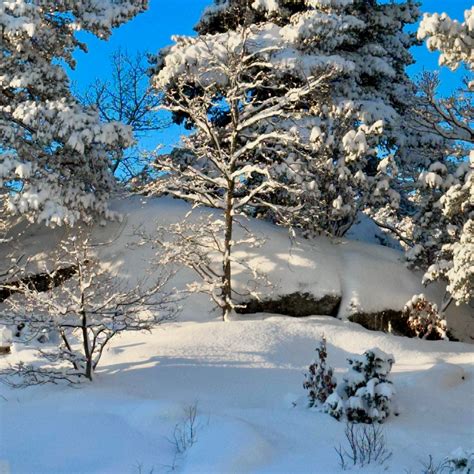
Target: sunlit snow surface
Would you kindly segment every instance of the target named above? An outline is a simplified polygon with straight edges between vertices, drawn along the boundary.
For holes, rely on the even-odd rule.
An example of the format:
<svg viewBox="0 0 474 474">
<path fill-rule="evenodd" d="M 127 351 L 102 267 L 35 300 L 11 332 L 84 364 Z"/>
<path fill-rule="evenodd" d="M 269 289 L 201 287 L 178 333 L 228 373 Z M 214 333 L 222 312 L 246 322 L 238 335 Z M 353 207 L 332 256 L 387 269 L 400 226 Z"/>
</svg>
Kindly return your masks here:
<svg viewBox="0 0 474 474">
<path fill-rule="evenodd" d="M 302 386 L 304 372 L 311 361 L 317 343 L 324 333 L 328 342 L 329 361 L 339 377 L 347 368 L 346 357 L 376 347 L 395 356 L 393 375 L 400 415 L 389 419 L 383 425 L 392 457 L 387 464 L 388 472 L 420 472 L 430 453 L 438 461 L 458 447 L 472 448 L 474 419 L 474 354 L 471 344 L 421 341 L 370 331 L 347 321 L 321 315 L 298 319 L 268 314 L 247 315 L 223 324 L 203 295 L 186 301 L 179 320 L 147 333 L 132 333 L 115 338 L 106 352 L 94 384 L 85 383 L 79 388 L 47 386 L 14 391 L 0 384 L 0 466 L 8 465 L 12 473 L 131 473 L 168 472 L 173 464 L 177 472 L 228 473 L 306 472 L 321 473 L 341 472 L 334 447 L 344 443 L 344 425 L 322 413 L 307 409 Z M 254 255 L 274 283 L 276 293 L 306 290 L 318 295 L 331 291 L 342 294 L 341 319 L 352 301 L 369 311 L 390 305 L 402 306 L 412 294 L 420 292 L 419 277 L 406 269 L 397 251 L 350 240 L 332 243 L 325 239 L 289 243 L 286 231 L 256 221 L 250 226 L 268 238 L 260 256 Z M 123 222 L 96 229 L 96 239 L 109 243 L 99 249 L 104 264 L 114 267 L 123 277 L 138 278 L 149 264 L 152 251 L 147 247 L 131 251 L 127 246 L 140 223 L 147 231 L 181 218 L 188 210 L 187 206 L 169 199 L 148 201 L 132 199 L 118 205 L 126 217 Z M 183 420 L 183 409 L 198 402 L 198 440 L 184 455 L 175 459 L 171 438 L 175 425 Z M 16 243 L 39 254 L 31 265 L 41 266 L 48 256 L 48 246 L 54 243 L 51 232 L 35 230 Z M 34 357 L 33 348 L 14 346 L 12 354 L 0 359 L 0 365 L 20 360 L 29 361 Z M 192 276 L 183 270 L 173 282 L 178 287 Z M 384 472 L 384 468 L 376 465 L 362 472 Z M 243 286 L 245 273 L 236 276 Z"/>
<path fill-rule="evenodd" d="M 329 361 L 339 374 L 346 369 L 345 357 L 375 346 L 395 355 L 393 379 L 398 394 L 399 416 L 391 418 L 383 425 L 393 457 L 388 464 L 389 472 L 400 473 L 406 468 L 417 472 L 428 455 L 443 457 L 459 446 L 467 448 L 472 444 L 474 416 L 473 354 L 471 346 L 459 343 L 425 342 L 367 331 L 354 324 L 327 317 L 296 319 L 276 316 L 252 321 L 174 323 L 150 334 L 131 334 L 115 339 L 106 355 L 95 382 L 78 389 L 54 386 L 15 391 L 0 388 L 1 433 L 0 458 L 7 459 L 14 473 L 90 472 L 137 473 L 137 465 L 160 472 L 173 462 L 173 445 L 167 440 L 182 417 L 182 409 L 197 401 L 200 427 L 197 442 L 178 463 L 179 472 L 316 472 L 320 473 L 339 472 L 337 456 L 333 448 L 343 442 L 344 426 L 327 415 L 306 409 L 302 386 L 304 370 L 312 359 L 315 345 L 324 332 L 328 340 Z M 13 353 L 11 360 L 30 355 Z M 372 472 L 382 472 L 379 465 Z"/>
</svg>

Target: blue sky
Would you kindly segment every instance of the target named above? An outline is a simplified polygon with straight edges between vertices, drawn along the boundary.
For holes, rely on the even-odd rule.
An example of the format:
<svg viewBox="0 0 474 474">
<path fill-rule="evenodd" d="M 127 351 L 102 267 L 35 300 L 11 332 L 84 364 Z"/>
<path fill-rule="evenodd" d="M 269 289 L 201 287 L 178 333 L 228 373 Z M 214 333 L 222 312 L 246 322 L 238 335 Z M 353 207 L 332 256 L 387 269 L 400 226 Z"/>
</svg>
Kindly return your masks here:
<svg viewBox="0 0 474 474">
<path fill-rule="evenodd" d="M 119 48 L 125 49 L 131 53 L 142 52 L 156 52 L 161 48 L 170 44 L 172 35 L 187 35 L 194 34 L 193 27 L 197 22 L 203 10 L 213 0 L 150 0 L 150 9 L 114 31 L 109 41 L 101 41 L 90 35 L 82 35 L 81 39 L 87 43 L 89 50 L 88 54 L 78 51 L 75 56 L 77 61 L 76 69 L 69 74 L 80 90 L 98 77 L 106 78 L 109 73 L 109 56 Z M 440 12 L 444 11 L 454 18 L 462 20 L 464 10 L 472 7 L 472 0 L 422 0 L 421 12 Z M 433 70 L 437 68 L 438 55 L 427 51 L 425 46 L 413 48 L 416 64 L 410 67 L 409 73 L 414 76 L 420 73 L 424 69 Z M 443 67 L 441 76 L 443 87 L 443 92 L 447 92 L 458 84 L 463 72 L 458 70 L 455 74 Z M 174 142 L 178 139 L 180 131 L 177 127 L 158 134 L 152 139 L 157 144 Z"/>
</svg>

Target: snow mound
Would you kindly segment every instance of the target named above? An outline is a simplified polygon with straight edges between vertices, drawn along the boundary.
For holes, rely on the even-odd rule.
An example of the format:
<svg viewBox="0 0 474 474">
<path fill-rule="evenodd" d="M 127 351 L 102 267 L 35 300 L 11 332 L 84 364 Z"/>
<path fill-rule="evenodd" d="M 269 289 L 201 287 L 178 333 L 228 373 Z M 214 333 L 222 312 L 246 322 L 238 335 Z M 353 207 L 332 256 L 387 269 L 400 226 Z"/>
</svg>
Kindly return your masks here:
<svg viewBox="0 0 474 474">
<path fill-rule="evenodd" d="M 414 294 L 425 293 L 430 300 L 439 304 L 444 293 L 444 287 L 439 284 L 433 284 L 426 288 L 421 285 L 421 273 L 409 270 L 400 251 L 382 246 L 344 239 L 329 239 L 324 237 L 308 240 L 298 238 L 291 240 L 286 230 L 266 222 L 251 219 L 244 222 L 254 235 L 265 241 L 261 248 L 236 247 L 234 255 L 267 276 L 272 286 L 254 287 L 254 277 L 244 266 L 234 265 L 234 287 L 237 291 L 258 289 L 263 299 L 296 293 L 309 294 L 316 299 L 328 296 L 336 296 L 342 298 L 337 315 L 339 319 L 345 319 L 356 313 L 374 314 L 388 309 L 401 311 L 406 303 Z M 117 200 L 111 208 L 123 216 L 123 221 L 94 226 L 92 233 L 100 259 L 108 267 L 132 284 L 144 278 L 153 268 L 151 263 L 155 258 L 156 251 L 151 244 L 136 246 L 140 232 L 153 236 L 158 226 L 163 227 L 180 221 L 185 218 L 191 209 L 186 202 L 169 198 L 144 198 L 136 196 Z M 66 230 L 60 228 L 53 230 L 43 227 L 31 226 L 16 229 L 18 237 L 13 243 L 0 245 L 0 258 L 6 258 L 13 247 L 16 252 L 24 253 L 29 259 L 29 272 L 42 271 L 44 267 L 53 265 L 47 257 Z M 458 339 L 469 341 L 474 334 L 474 320 L 467 306 L 456 307 L 451 304 L 447 316 L 448 326 Z M 219 317 L 217 313 L 212 313 L 212 304 L 205 295 L 194 295 L 185 301 L 180 321 L 203 321 Z M 196 278 L 190 270 L 181 269 L 171 284 L 179 289 Z M 217 212 L 206 208 L 197 208 L 187 218 L 193 220 Z M 239 227 L 237 226 L 235 239 L 239 238 Z"/>
</svg>

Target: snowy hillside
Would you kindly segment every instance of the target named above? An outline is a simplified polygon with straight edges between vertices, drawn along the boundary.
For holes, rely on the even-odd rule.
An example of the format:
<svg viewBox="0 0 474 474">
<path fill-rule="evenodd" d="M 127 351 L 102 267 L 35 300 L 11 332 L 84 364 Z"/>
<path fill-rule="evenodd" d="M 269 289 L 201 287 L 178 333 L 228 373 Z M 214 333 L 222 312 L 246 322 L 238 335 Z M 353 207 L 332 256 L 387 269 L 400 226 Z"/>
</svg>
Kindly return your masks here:
<svg viewBox="0 0 474 474">
<path fill-rule="evenodd" d="M 437 462 L 458 447 L 469 448 L 472 444 L 474 378 L 472 346 L 455 343 L 419 341 L 368 331 L 355 324 L 328 317 L 294 318 L 271 316 L 264 320 L 174 323 L 148 334 L 132 334 L 116 339 L 107 353 L 95 382 L 76 389 L 58 385 L 17 391 L 0 387 L 0 411 L 2 421 L 0 459 L 7 460 L 13 473 L 110 473 L 169 472 L 174 459 L 174 444 L 169 442 L 175 426 L 184 420 L 183 411 L 197 401 L 198 413 L 197 441 L 176 463 L 176 471 L 190 473 L 261 473 L 276 472 L 327 473 L 340 472 L 335 446 L 344 443 L 344 425 L 325 414 L 307 409 L 302 387 L 303 373 L 312 359 L 316 343 L 324 332 L 328 340 L 329 360 L 339 374 L 344 370 L 346 356 L 377 346 L 395 356 L 393 381 L 398 394 L 399 416 L 391 418 L 383 425 L 388 447 L 393 453 L 387 472 L 400 473 L 408 469 L 418 474 L 431 453 Z M 10 361 L 31 357 L 27 349 L 9 356 Z M 362 472 L 385 472 L 381 466 L 373 465 Z"/>
<path fill-rule="evenodd" d="M 234 251 L 236 259 L 246 263 L 265 275 L 268 281 L 256 283 L 248 269 L 236 263 L 234 271 L 236 291 L 243 293 L 249 289 L 257 291 L 263 300 L 296 293 L 309 294 L 316 302 L 327 296 L 334 298 L 331 314 L 345 320 L 352 315 L 362 315 L 362 321 L 374 321 L 373 328 L 379 329 L 375 320 L 385 310 L 401 310 L 407 301 L 415 294 L 424 293 L 435 303 L 440 303 L 444 290 L 441 284 L 432 284 L 426 288 L 421 285 L 421 273 L 410 271 L 406 265 L 401 252 L 385 247 L 352 240 L 319 238 L 311 240 L 300 239 L 290 240 L 287 230 L 261 221 L 245 221 L 245 226 L 258 238 L 265 242 L 260 249 L 237 246 Z M 131 284 L 144 278 L 150 270 L 155 271 L 152 263 L 159 260 L 151 243 L 132 245 L 140 240 L 139 235 L 156 236 L 157 228 L 168 226 L 182 220 L 190 210 L 190 206 L 181 201 L 169 198 L 151 199 L 134 197 L 118 201 L 113 208 L 123 216 L 122 222 L 109 223 L 105 226 L 96 225 L 93 231 L 93 239 L 102 264 Z M 42 227 L 32 226 L 26 229 L 18 239 L 0 249 L 4 256 L 12 249 L 29 258 L 29 272 L 40 272 L 53 263 L 48 260 L 48 255 L 65 232 L 61 228 L 54 230 Z M 474 337 L 474 321 L 471 315 L 471 308 L 452 304 L 447 311 L 448 327 L 459 340 L 469 341 Z M 219 317 L 217 313 L 209 314 L 213 307 L 206 295 L 192 295 L 183 302 L 184 309 L 180 317 L 181 321 L 204 321 Z M 189 270 L 181 268 L 170 286 L 182 289 L 197 277 Z M 214 212 L 204 207 L 193 211 L 187 220 L 198 222 L 200 217 Z M 365 224 L 359 234 L 364 238 L 372 237 Z M 237 228 L 237 234 L 243 232 Z M 357 234 L 357 228 L 351 235 Z"/>
<path fill-rule="evenodd" d="M 420 291 L 419 276 L 408 271 L 401 260 L 401 254 L 389 248 L 345 240 L 334 242 L 324 239 L 290 242 L 286 231 L 262 222 L 248 222 L 251 229 L 267 239 L 259 257 L 241 248 L 246 258 L 258 260 L 259 269 L 267 273 L 274 286 L 263 290 L 286 294 L 300 291 L 318 297 L 333 293 L 342 297 L 337 316 L 315 316 L 296 318 L 272 314 L 244 314 L 227 323 L 221 322 L 205 296 L 192 296 L 185 300 L 179 320 L 146 333 L 125 334 L 114 339 L 106 352 L 95 381 L 76 388 L 58 385 L 16 390 L 0 385 L 0 460 L 15 473 L 129 473 L 170 472 L 232 473 L 301 472 L 329 473 L 341 471 L 335 447 L 345 446 L 344 423 L 308 407 L 302 384 L 303 375 L 314 356 L 314 349 L 324 334 L 328 342 L 328 359 L 338 377 L 347 370 L 346 358 L 376 346 L 395 357 L 392 379 L 397 393 L 398 417 L 390 417 L 383 425 L 388 450 L 393 453 L 385 465 L 371 464 L 362 472 L 420 472 L 431 454 L 437 462 L 459 447 L 467 449 L 472 446 L 474 375 L 472 346 L 464 343 L 423 341 L 371 331 L 345 320 L 355 306 L 369 313 L 388 308 L 399 309 L 411 295 Z M 189 211 L 188 205 L 172 199 L 144 200 L 135 198 L 124 201 L 116 208 L 125 216 L 123 222 L 95 228 L 94 237 L 103 265 L 109 265 L 132 282 L 145 274 L 155 252 L 149 246 L 133 247 L 138 229 L 152 233 L 157 226 L 175 222 Z M 31 254 L 30 270 L 42 269 L 61 232 L 30 227 L 14 245 Z M 179 455 L 173 433 L 189 428 L 189 408 L 197 407 L 195 442 Z M 46 350 L 49 344 L 32 343 L 26 346 L 15 344 L 11 355 L 0 358 L 0 364 L 34 361 L 36 345 Z M 172 283 L 180 287 L 191 280 L 191 274 L 183 268 Z M 450 316 L 467 327 L 468 314 L 460 309 Z M 242 288 L 248 276 L 243 271 L 236 276 Z"/>
</svg>

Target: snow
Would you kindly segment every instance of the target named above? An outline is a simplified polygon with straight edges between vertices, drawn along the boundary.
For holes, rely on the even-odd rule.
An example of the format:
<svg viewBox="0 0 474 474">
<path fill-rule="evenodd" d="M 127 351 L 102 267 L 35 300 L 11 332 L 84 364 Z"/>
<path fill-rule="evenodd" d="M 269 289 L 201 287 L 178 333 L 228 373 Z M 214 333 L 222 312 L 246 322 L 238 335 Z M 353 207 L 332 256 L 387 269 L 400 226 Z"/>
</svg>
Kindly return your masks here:
<svg viewBox="0 0 474 474">
<path fill-rule="evenodd" d="M 445 289 L 440 283 L 432 283 L 425 288 L 422 284 L 422 272 L 413 272 L 407 268 L 402 251 L 364 242 L 365 239 L 376 243 L 378 237 L 370 235 L 373 222 L 362 216 L 362 224 L 350 234 L 361 241 L 320 237 L 313 239 L 290 239 L 287 230 L 259 220 L 244 220 L 243 224 L 250 229 L 256 238 L 265 242 L 256 250 L 252 242 L 234 247 L 234 257 L 246 265 L 234 265 L 234 288 L 240 293 L 256 289 L 262 298 L 301 292 L 320 298 L 326 295 L 340 295 L 342 299 L 338 314 L 338 318 L 345 319 L 355 312 L 372 313 L 388 309 L 402 310 L 413 295 L 423 293 L 440 308 Z M 130 197 L 116 201 L 110 208 L 122 215 L 122 220 L 95 227 L 93 237 L 102 263 L 133 285 L 147 276 L 156 260 L 156 251 L 149 242 L 136 247 L 140 232 L 152 236 L 161 228 L 180 222 L 191 210 L 191 206 L 178 199 Z M 30 272 L 41 271 L 52 264 L 47 255 L 65 233 L 65 229 L 51 229 L 34 225 L 16 231 L 22 237 L 0 246 L 0 257 L 7 258 L 9 248 L 26 255 Z M 469 341 L 474 335 L 474 324 L 469 307 L 452 305 L 448 308 L 447 319 L 448 326 L 459 339 Z M 213 306 L 206 295 L 193 295 L 184 302 L 184 311 L 179 320 L 184 321 L 207 321 Z M 170 286 L 181 288 L 194 281 L 194 275 L 190 270 L 180 269 Z M 187 218 L 198 223 L 200 218 L 216 212 L 205 208 L 197 208 Z M 271 284 L 255 284 L 251 269 L 263 273 Z M 246 240 L 248 237 L 237 224 L 234 240 Z M 218 314 L 212 312 L 212 317 L 219 318 Z"/>
<path fill-rule="evenodd" d="M 445 13 L 425 14 L 420 24 L 418 31 L 418 38 L 426 40 L 427 47 L 432 51 L 438 50 L 441 52 L 439 60 L 440 67 L 445 65 L 454 70 L 458 67 L 461 62 L 465 62 L 468 68 L 472 70 L 474 63 L 474 56 L 473 52 L 474 40 L 474 7 L 464 11 L 464 24 L 452 19 Z"/>
<path fill-rule="evenodd" d="M 326 414 L 307 409 L 302 386 L 303 374 L 312 359 L 315 347 L 324 332 L 328 343 L 328 361 L 339 375 L 347 368 L 346 357 L 374 346 L 393 354 L 397 362 L 392 369 L 392 379 L 398 395 L 399 416 L 389 418 L 383 425 L 392 455 L 387 472 L 418 471 L 430 453 L 438 460 L 459 447 L 468 450 L 472 443 L 474 376 L 472 346 L 456 343 L 419 341 L 368 331 L 355 324 L 326 317 L 298 319 L 268 315 L 265 319 L 228 322 L 178 322 L 146 334 L 124 334 L 111 345 L 95 384 L 85 384 L 79 389 L 55 386 L 16 391 L 0 386 L 0 411 L 2 420 L 0 455 L 15 473 L 68 472 L 136 473 L 140 463 L 145 471 L 166 472 L 173 461 L 173 446 L 168 440 L 176 424 L 182 422 L 182 409 L 198 401 L 198 440 L 177 463 L 177 472 L 235 473 L 299 472 L 340 473 L 334 447 L 344 442 L 343 425 Z M 16 348 L 9 361 L 28 358 L 30 351 Z M 363 472 L 383 472 L 376 464 Z"/>
<path fill-rule="evenodd" d="M 0 325 L 0 348 L 3 348 L 11 346 L 12 340 L 12 331 L 6 327 L 1 327 Z"/>
<path fill-rule="evenodd" d="M 360 213 L 357 220 L 345 235 L 350 240 L 354 240 L 372 244 L 381 245 L 398 250 L 402 250 L 400 243 L 389 234 L 382 229 L 368 216 L 362 213 Z"/>
<path fill-rule="evenodd" d="M 457 448 L 471 450 L 473 433 L 474 371 L 472 346 L 464 343 L 423 341 L 370 331 L 344 319 L 355 304 L 369 311 L 389 307 L 402 307 L 420 288 L 420 276 L 406 269 L 400 251 L 359 241 L 319 239 L 289 241 L 287 231 L 257 220 L 245 223 L 259 237 L 267 240 L 258 253 L 244 247 L 236 250 L 268 276 L 275 288 L 262 290 L 282 294 L 300 291 L 322 296 L 330 292 L 343 294 L 339 318 L 324 316 L 297 318 L 267 314 L 242 315 L 227 323 L 221 322 L 204 295 L 195 295 L 183 302 L 183 311 L 178 320 L 146 333 L 125 333 L 112 340 L 93 384 L 85 383 L 78 388 L 57 385 L 14 390 L 0 384 L 0 459 L 14 473 L 125 473 L 177 471 L 187 473 L 341 472 L 334 447 L 344 443 L 344 424 L 317 410 L 308 409 L 303 377 L 314 356 L 314 350 L 324 334 L 327 340 L 329 364 L 340 381 L 348 369 L 347 359 L 376 346 L 396 359 L 391 373 L 399 417 L 390 416 L 383 425 L 392 455 L 386 472 L 419 471 L 430 453 L 439 460 Z M 155 251 L 148 246 L 133 247 L 138 231 L 154 232 L 157 225 L 163 226 L 180 221 L 191 209 L 187 204 L 170 198 L 146 199 L 136 197 L 117 201 L 111 208 L 122 213 L 123 221 L 95 227 L 93 234 L 102 263 L 133 282 L 145 274 Z M 15 248 L 26 252 L 32 271 L 49 264 L 48 253 L 66 230 L 32 226 L 18 230 Z M 181 456 L 176 456 L 171 439 L 176 425 L 183 422 L 183 410 L 197 402 L 197 441 Z M 35 343 L 23 346 L 14 343 L 11 355 L 0 357 L 0 365 L 35 359 Z M 172 283 L 178 287 L 190 281 L 191 273 L 182 269 Z M 243 269 L 235 275 L 238 286 L 249 279 Z M 430 285 L 424 294 L 441 295 L 440 289 Z M 363 472 L 382 472 L 382 467 L 369 465 Z M 5 242 L 0 248 L 2 258 L 11 244 Z M 462 318 L 461 307 L 450 316 Z M 194 210 L 191 217 L 212 211 Z"/>
</svg>

